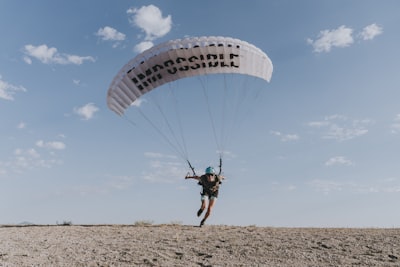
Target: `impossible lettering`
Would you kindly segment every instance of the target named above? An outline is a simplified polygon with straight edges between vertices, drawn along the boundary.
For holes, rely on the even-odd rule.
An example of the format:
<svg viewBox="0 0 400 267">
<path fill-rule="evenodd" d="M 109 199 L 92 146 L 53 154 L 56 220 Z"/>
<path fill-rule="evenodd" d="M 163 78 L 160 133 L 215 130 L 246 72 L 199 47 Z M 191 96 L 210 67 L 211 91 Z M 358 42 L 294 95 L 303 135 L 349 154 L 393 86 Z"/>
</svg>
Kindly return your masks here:
<svg viewBox="0 0 400 267">
<path fill-rule="evenodd" d="M 179 72 L 185 72 L 191 70 L 218 68 L 239 68 L 240 66 L 239 54 L 232 51 L 224 53 L 207 53 L 209 54 L 193 53 L 196 55 L 186 56 L 184 49 L 174 51 L 175 53 L 169 53 L 168 59 L 161 63 L 160 64 L 159 60 L 157 64 L 155 59 L 151 58 L 145 62 L 150 67 L 142 68 L 134 67 L 127 72 L 128 76 L 140 91 L 142 91 L 153 84 L 159 81 L 168 75 L 179 75 Z M 172 54 L 176 54 L 176 57 L 172 58 L 169 56 Z M 178 78 L 173 78 L 169 80 L 175 80 Z M 146 64 L 143 61 L 141 65 Z M 166 54 L 169 52 L 163 52 Z"/>
</svg>

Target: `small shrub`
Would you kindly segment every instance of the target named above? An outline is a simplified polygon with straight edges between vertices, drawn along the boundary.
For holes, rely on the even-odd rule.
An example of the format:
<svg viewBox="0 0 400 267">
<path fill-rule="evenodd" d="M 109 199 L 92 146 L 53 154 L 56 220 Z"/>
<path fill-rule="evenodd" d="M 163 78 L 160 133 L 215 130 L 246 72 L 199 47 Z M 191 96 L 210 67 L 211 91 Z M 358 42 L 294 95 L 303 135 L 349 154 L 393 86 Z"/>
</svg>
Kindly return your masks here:
<svg viewBox="0 0 400 267">
<path fill-rule="evenodd" d="M 181 221 L 172 221 L 171 220 L 170 225 L 181 225 L 184 223 Z"/>
<path fill-rule="evenodd" d="M 61 223 L 56 222 L 57 225 L 66 226 L 71 226 L 72 225 L 72 221 L 67 221 L 65 220 Z"/>
</svg>

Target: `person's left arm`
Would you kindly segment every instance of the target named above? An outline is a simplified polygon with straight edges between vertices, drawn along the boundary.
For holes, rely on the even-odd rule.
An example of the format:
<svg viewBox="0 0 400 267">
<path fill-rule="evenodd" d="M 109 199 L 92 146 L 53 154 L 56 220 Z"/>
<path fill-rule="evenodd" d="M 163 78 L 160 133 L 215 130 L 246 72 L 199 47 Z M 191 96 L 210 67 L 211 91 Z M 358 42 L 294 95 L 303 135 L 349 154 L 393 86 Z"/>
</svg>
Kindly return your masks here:
<svg viewBox="0 0 400 267">
<path fill-rule="evenodd" d="M 224 181 L 225 177 L 222 175 L 217 175 L 219 181 L 221 184 L 223 179 Z"/>
</svg>

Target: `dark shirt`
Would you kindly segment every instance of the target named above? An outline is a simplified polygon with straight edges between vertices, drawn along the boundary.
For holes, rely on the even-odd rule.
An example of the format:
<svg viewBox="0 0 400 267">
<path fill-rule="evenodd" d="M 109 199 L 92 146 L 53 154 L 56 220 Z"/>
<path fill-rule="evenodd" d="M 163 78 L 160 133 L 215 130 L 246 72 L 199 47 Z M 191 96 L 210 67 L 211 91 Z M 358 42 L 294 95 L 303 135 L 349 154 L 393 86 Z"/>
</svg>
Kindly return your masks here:
<svg viewBox="0 0 400 267">
<path fill-rule="evenodd" d="M 219 189 L 219 185 L 221 184 L 221 180 L 218 175 L 216 175 L 214 181 L 209 181 L 207 175 L 202 175 L 200 178 L 199 183 L 203 188 L 202 195 L 206 195 L 216 197 L 218 197 Z"/>
</svg>

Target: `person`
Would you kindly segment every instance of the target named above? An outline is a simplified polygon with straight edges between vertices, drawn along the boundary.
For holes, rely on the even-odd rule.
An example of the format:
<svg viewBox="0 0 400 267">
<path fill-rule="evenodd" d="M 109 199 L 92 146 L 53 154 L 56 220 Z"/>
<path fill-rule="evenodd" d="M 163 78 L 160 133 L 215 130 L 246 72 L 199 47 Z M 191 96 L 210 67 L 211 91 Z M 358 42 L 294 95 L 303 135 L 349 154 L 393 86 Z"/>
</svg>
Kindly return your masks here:
<svg viewBox="0 0 400 267">
<path fill-rule="evenodd" d="M 202 186 L 201 199 L 201 206 L 197 213 L 197 216 L 200 217 L 203 212 L 206 208 L 208 202 L 207 212 L 202 220 L 201 219 L 200 227 L 202 227 L 207 219 L 210 215 L 215 204 L 219 193 L 219 187 L 222 182 L 224 178 L 222 175 L 217 175 L 213 167 L 207 167 L 205 170 L 205 174 L 200 176 L 195 175 L 191 176 L 190 174 L 186 175 L 185 179 L 194 179 L 198 181 L 198 184 Z"/>
</svg>

